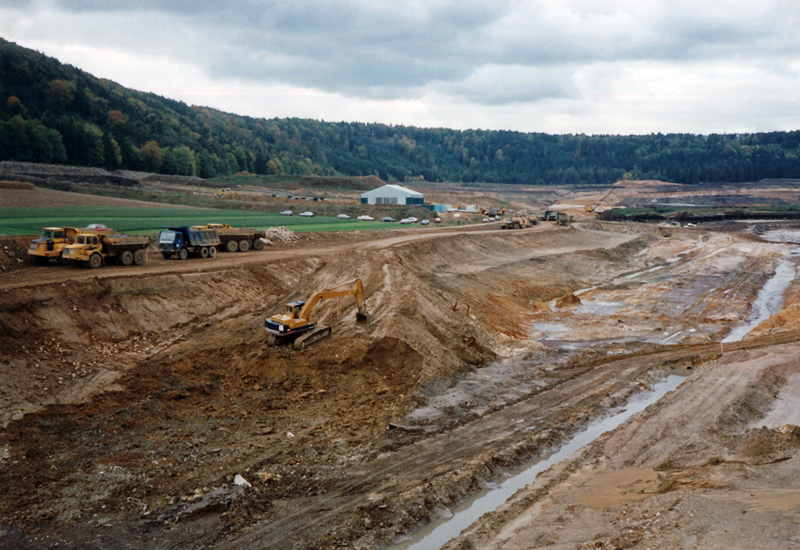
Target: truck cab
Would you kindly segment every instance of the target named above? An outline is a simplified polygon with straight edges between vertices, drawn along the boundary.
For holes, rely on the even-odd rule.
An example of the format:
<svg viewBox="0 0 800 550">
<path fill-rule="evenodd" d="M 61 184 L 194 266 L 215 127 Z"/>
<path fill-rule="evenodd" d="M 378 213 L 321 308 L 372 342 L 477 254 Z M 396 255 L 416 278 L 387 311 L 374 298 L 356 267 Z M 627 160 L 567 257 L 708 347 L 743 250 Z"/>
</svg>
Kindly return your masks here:
<svg viewBox="0 0 800 550">
<path fill-rule="evenodd" d="M 79 265 L 84 264 L 90 259 L 93 253 L 100 251 L 101 247 L 100 237 L 98 234 L 87 229 L 83 229 L 76 235 L 74 243 L 64 247 L 63 252 L 63 258 Z"/>
<path fill-rule="evenodd" d="M 158 246 L 160 251 L 164 252 L 175 253 L 183 246 L 184 242 L 183 235 L 180 231 L 170 230 L 164 230 L 159 233 L 158 240 Z"/>
<path fill-rule="evenodd" d="M 37 263 L 45 264 L 54 259 L 61 261 L 62 252 L 64 247 L 74 242 L 78 230 L 68 227 L 50 227 L 44 228 L 40 237 L 31 241 L 28 251 L 28 255 Z"/>
</svg>

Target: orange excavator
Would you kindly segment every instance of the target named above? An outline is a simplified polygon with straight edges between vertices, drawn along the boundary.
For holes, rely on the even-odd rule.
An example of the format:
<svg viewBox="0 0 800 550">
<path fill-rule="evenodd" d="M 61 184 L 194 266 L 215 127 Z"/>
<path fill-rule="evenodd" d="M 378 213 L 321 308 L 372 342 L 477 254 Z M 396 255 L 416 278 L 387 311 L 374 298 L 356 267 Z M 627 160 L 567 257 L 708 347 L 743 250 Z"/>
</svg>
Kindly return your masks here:
<svg viewBox="0 0 800 550">
<path fill-rule="evenodd" d="M 360 279 L 354 279 L 331 288 L 314 293 L 307 302 L 299 301 L 287 303 L 284 313 L 275 315 L 265 320 L 265 327 L 268 334 L 268 345 L 278 345 L 286 341 L 292 341 L 294 349 L 301 350 L 307 346 L 330 336 L 332 331 L 330 326 L 316 325 L 314 318 L 315 310 L 321 301 L 327 299 L 336 299 L 352 295 L 356 299 L 357 309 L 356 318 L 358 323 L 369 325 L 372 321 L 372 315 L 367 311 L 362 282 Z"/>
</svg>

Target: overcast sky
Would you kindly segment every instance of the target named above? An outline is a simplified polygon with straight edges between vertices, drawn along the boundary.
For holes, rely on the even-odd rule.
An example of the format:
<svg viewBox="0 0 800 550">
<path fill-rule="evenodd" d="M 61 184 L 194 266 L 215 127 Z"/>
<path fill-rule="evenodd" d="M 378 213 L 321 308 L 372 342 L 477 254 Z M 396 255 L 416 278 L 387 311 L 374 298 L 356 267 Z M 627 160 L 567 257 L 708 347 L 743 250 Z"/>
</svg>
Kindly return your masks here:
<svg viewBox="0 0 800 550">
<path fill-rule="evenodd" d="M 638 134 L 656 132 L 722 133 L 800 129 L 800 0 L 327 0 L 0 0 L 0 36 L 131 88 L 252 117 L 296 117 L 466 129 L 506 129 L 530 132 L 605 134 Z"/>
</svg>

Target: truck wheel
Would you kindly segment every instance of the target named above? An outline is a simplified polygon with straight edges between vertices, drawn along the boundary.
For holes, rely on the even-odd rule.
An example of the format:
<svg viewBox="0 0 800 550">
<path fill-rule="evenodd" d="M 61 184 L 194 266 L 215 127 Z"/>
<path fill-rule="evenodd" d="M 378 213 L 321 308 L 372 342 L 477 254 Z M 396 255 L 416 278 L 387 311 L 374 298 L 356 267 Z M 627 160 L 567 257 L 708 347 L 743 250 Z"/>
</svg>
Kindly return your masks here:
<svg viewBox="0 0 800 550">
<path fill-rule="evenodd" d="M 257 251 L 261 251 L 264 247 L 264 243 L 262 239 L 260 238 L 256 238 L 253 242 L 253 249 Z"/>
<path fill-rule="evenodd" d="M 171 258 L 172 254 L 164 252 L 162 252 L 162 257 L 166 260 L 167 260 Z"/>
<path fill-rule="evenodd" d="M 146 253 L 144 249 L 138 249 L 134 254 L 134 263 L 138 266 L 144 265 L 144 264 L 146 260 Z"/>
<path fill-rule="evenodd" d="M 215 258 L 217 253 L 217 250 L 215 246 L 211 246 L 210 248 L 209 246 L 209 257 L 211 258 Z"/>
<path fill-rule="evenodd" d="M 226 250 L 229 252 L 236 252 L 238 249 L 238 245 L 236 241 L 232 240 L 226 243 Z"/>
<path fill-rule="evenodd" d="M 186 260 L 188 257 L 188 252 L 186 248 L 181 248 L 178 253 L 178 258 L 181 260 Z"/>
<path fill-rule="evenodd" d="M 91 255 L 88 261 L 89 268 L 96 269 L 102 266 L 103 260 L 101 255 L 97 253 Z"/>
<path fill-rule="evenodd" d="M 201 258 L 208 258 L 209 254 L 209 252 L 208 247 L 201 247 L 199 251 L 199 254 Z"/>
<path fill-rule="evenodd" d="M 120 256 L 120 260 L 123 266 L 130 266 L 133 262 L 134 260 L 133 253 L 127 250 L 122 252 Z"/>
<path fill-rule="evenodd" d="M 243 240 L 239 242 L 239 250 L 242 252 L 247 252 L 250 248 L 250 244 L 248 240 Z"/>
</svg>

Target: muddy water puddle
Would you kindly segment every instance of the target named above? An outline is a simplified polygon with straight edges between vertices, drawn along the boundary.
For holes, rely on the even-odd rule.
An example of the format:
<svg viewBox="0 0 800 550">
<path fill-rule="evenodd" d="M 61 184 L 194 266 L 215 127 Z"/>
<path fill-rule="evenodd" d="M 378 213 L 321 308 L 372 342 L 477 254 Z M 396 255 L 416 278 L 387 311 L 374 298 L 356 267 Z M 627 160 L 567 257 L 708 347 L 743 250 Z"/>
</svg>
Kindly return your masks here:
<svg viewBox="0 0 800 550">
<path fill-rule="evenodd" d="M 615 301 L 593 300 L 584 300 L 579 307 L 575 309 L 575 314 L 586 314 L 604 316 L 610 316 L 627 307 L 626 302 Z"/>
<path fill-rule="evenodd" d="M 774 275 L 765 284 L 759 292 L 757 297 L 753 304 L 753 309 L 748 322 L 733 329 L 722 341 L 724 343 L 741 341 L 746 335 L 760 324 L 782 309 L 785 291 L 793 281 L 796 275 L 796 270 L 793 262 L 784 258 L 777 267 Z"/>
<path fill-rule="evenodd" d="M 408 539 L 391 547 L 392 550 L 438 550 L 485 514 L 498 508 L 520 489 L 532 483 L 538 474 L 573 455 L 578 450 L 592 442 L 604 433 L 615 429 L 627 420 L 656 402 L 669 392 L 674 390 L 687 378 L 677 375 L 670 375 L 664 380 L 653 385 L 652 391 L 635 397 L 619 412 L 591 424 L 584 430 L 575 435 L 551 455 L 539 458 L 523 466 L 504 481 L 481 492 L 452 511 L 452 516 L 435 521 L 418 531 Z M 537 426 L 530 426 L 529 430 L 536 430 Z"/>
<path fill-rule="evenodd" d="M 778 229 L 767 231 L 760 235 L 762 239 L 773 242 L 783 242 L 800 244 L 800 229 L 794 228 L 781 228 L 783 229 Z"/>
</svg>

